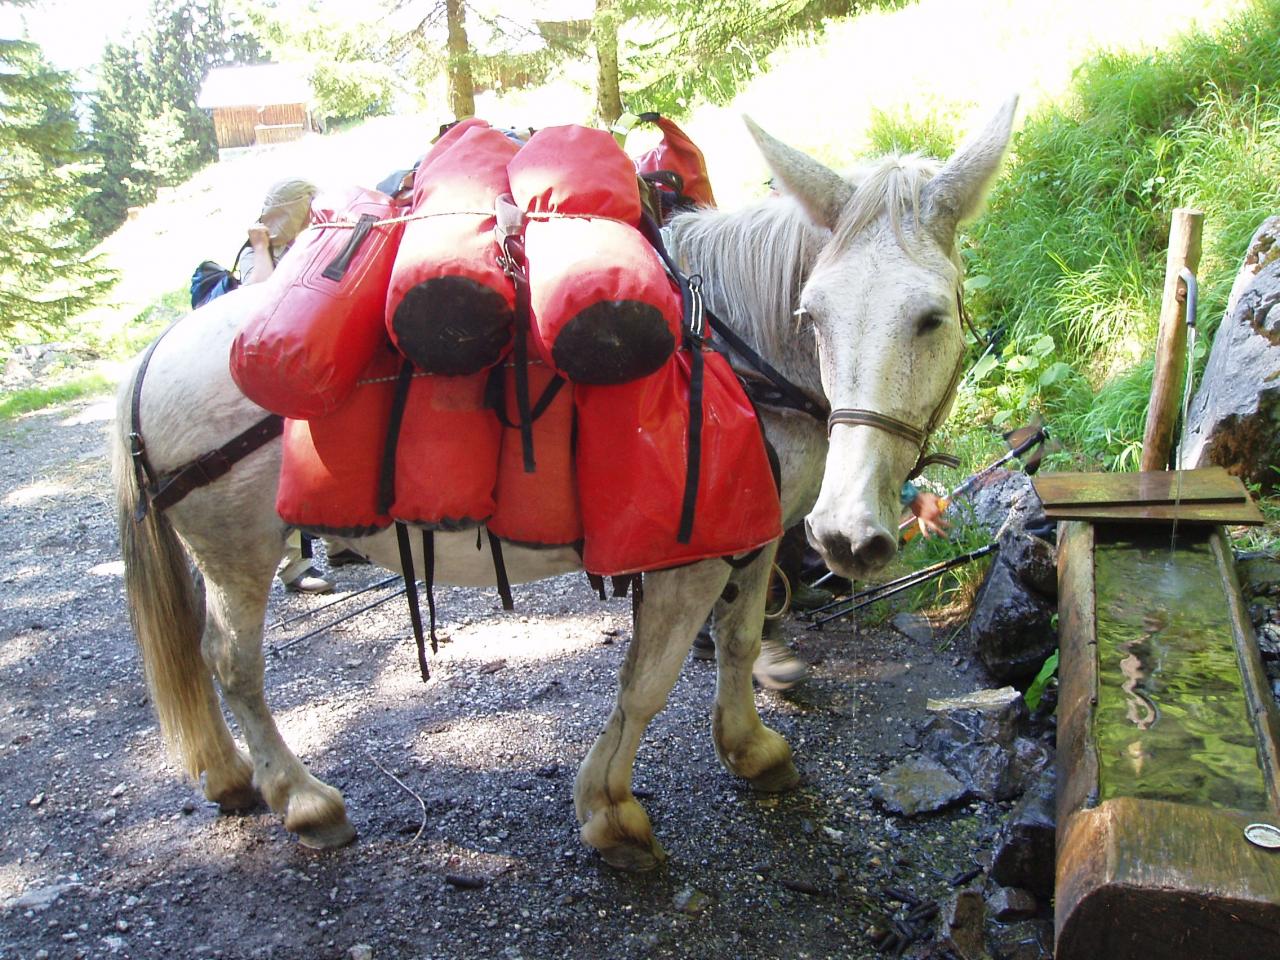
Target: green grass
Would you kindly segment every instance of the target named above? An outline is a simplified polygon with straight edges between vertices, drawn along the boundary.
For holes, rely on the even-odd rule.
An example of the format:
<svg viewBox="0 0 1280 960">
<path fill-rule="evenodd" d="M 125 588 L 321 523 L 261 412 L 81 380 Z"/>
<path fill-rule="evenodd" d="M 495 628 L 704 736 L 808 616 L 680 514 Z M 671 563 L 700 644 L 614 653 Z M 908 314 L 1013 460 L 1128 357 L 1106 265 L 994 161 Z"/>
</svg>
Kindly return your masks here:
<svg viewBox="0 0 1280 960">
<path fill-rule="evenodd" d="M 0 419 L 9 419 L 58 404 L 110 393 L 124 373 L 126 362 L 137 354 L 169 324 L 189 311 L 189 290 L 182 288 L 163 295 L 108 337 L 99 337 L 93 329 L 77 329 L 63 335 L 87 347 L 96 359 L 87 364 L 69 366 L 46 373 L 43 383 L 11 391 L 0 391 Z"/>
</svg>

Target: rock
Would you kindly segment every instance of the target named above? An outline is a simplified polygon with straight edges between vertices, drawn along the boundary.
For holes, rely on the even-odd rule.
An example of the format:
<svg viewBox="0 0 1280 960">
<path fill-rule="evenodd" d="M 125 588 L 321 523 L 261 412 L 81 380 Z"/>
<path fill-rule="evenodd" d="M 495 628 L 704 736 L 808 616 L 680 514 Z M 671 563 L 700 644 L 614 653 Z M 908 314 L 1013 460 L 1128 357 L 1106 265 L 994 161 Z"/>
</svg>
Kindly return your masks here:
<svg viewBox="0 0 1280 960">
<path fill-rule="evenodd" d="M 5 910 L 32 910 L 38 912 L 46 910 L 56 902 L 65 892 L 81 887 L 79 883 L 69 882 L 60 884 L 55 884 L 44 887 L 29 889 L 19 896 L 5 904 Z"/>
<path fill-rule="evenodd" d="M 1043 506 L 1032 485 L 1031 479 L 1025 473 L 998 469 L 992 473 L 970 499 L 971 509 L 976 520 L 988 528 L 994 538 L 1007 524 L 1019 529 L 1041 526 L 1045 522 Z"/>
<path fill-rule="evenodd" d="M 350 960 L 373 960 L 374 954 L 372 947 L 370 945 L 362 943 L 358 943 L 350 947 L 347 952 Z"/>
<path fill-rule="evenodd" d="M 966 787 L 939 763 L 927 757 L 914 757 L 885 772 L 871 791 L 871 796 L 890 812 L 908 817 L 940 810 L 962 799 L 967 793 Z"/>
<path fill-rule="evenodd" d="M 1004 886 L 1023 888 L 1040 897 L 1051 897 L 1054 887 L 1055 847 L 1055 778 L 1053 768 L 1049 766 L 1030 786 L 1011 812 L 998 837 L 989 874 L 994 881 Z"/>
<path fill-rule="evenodd" d="M 703 892 L 692 887 L 686 887 L 673 896 L 673 905 L 676 910 L 691 916 L 701 915 L 711 903 L 711 898 Z"/>
<path fill-rule="evenodd" d="M 1047 920 L 1024 920 L 1009 924 L 992 924 L 989 930 L 989 943 L 992 956 L 997 960 L 1053 960 L 1053 924 Z"/>
<path fill-rule="evenodd" d="M 1044 661 L 1057 648 L 1057 636 L 1053 625 L 1054 605 L 1024 584 L 1008 564 L 997 558 L 990 568 L 976 598 L 969 626 L 969 634 L 978 655 L 987 671 L 999 682 L 1025 683 L 1034 678 Z"/>
<path fill-rule="evenodd" d="M 1034 917 L 1037 911 L 1037 903 L 1035 897 L 1025 889 L 1010 887 L 1000 887 L 987 897 L 986 904 L 989 915 L 997 921 L 1006 922 Z"/>
<path fill-rule="evenodd" d="M 1237 568 L 1239 577 L 1246 595 L 1252 597 L 1273 595 L 1280 590 L 1280 561 L 1265 557 L 1254 556 L 1239 562 Z"/>
<path fill-rule="evenodd" d="M 1020 795 L 1035 776 L 1050 763 L 1050 751 L 1035 741 L 1019 735 L 1028 715 L 1021 694 L 1011 686 L 995 690 L 983 690 L 958 698 L 926 701 L 931 717 L 922 731 L 921 744 L 924 753 L 940 762 L 975 795 L 986 800 L 1008 800 Z"/>
<path fill-rule="evenodd" d="M 1275 482 L 1274 464 L 1280 463 L 1280 380 L 1273 375 L 1280 369 L 1280 312 L 1272 309 L 1280 300 L 1280 217 L 1272 217 L 1263 223 L 1252 239 L 1214 340 L 1204 374 L 1189 409 L 1181 443 L 1183 467 L 1219 465 L 1249 481 Z"/>
<path fill-rule="evenodd" d="M 934 631 L 932 625 L 927 617 L 921 614 L 907 612 L 903 612 L 894 616 L 890 622 L 891 626 L 910 639 L 920 642 L 931 642 L 934 637 Z"/>
<path fill-rule="evenodd" d="M 1049 600 L 1057 600 L 1057 570 L 1056 547 L 1047 541 L 1028 532 L 1024 527 L 1008 524 L 1000 530 L 998 561 L 1008 565 L 1024 585 Z"/>
<path fill-rule="evenodd" d="M 977 890 L 961 890 L 943 904 L 938 920 L 937 945 L 943 951 L 948 949 L 965 960 L 979 960 L 986 957 L 985 942 L 985 906 L 981 892 Z"/>
</svg>

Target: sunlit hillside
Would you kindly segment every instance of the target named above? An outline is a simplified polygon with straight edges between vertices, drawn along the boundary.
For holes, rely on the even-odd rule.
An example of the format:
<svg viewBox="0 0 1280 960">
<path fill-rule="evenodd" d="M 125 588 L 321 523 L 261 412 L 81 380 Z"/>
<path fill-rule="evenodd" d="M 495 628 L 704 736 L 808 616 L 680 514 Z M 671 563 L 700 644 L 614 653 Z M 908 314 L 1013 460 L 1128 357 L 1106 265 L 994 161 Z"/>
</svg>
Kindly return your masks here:
<svg viewBox="0 0 1280 960">
<path fill-rule="evenodd" d="M 896 12 L 866 14 L 831 26 L 819 45 L 783 49 L 770 58 L 768 72 L 756 79 L 734 104 L 726 108 L 703 107 L 696 112 L 688 128 L 709 157 L 718 199 L 728 206 L 760 193 L 767 175 L 739 121 L 745 112 L 776 136 L 836 166 L 849 166 L 866 147 L 865 133 L 874 110 L 905 115 L 919 122 L 934 114 L 951 121 L 989 110 L 1013 92 L 1021 93 L 1023 114 L 1043 100 L 1061 95 L 1076 68 L 1091 52 L 1109 49 L 1131 50 L 1159 46 L 1182 31 L 1212 25 L 1248 4 L 1241 0 L 1016 0 L 925 0 Z"/>
</svg>

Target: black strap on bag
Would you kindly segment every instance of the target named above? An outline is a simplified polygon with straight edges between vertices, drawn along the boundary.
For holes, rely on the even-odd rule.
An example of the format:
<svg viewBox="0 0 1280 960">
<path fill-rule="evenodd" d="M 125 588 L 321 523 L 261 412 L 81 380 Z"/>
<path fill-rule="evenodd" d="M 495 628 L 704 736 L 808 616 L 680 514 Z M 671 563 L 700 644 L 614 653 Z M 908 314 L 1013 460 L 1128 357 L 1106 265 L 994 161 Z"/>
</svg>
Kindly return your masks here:
<svg viewBox="0 0 1280 960">
<path fill-rule="evenodd" d="M 332 281 L 339 282 L 343 280 L 354 256 L 367 239 L 371 232 L 373 224 L 379 219 L 373 214 L 362 214 L 353 228 L 351 236 L 341 250 L 322 272 L 321 276 Z"/>
<path fill-rule="evenodd" d="M 533 474 L 536 470 L 534 454 L 528 378 L 528 332 L 531 321 L 531 300 L 523 241 L 519 236 L 512 234 L 503 239 L 504 269 L 513 282 L 515 294 L 515 310 L 513 340 L 513 356 L 515 387 L 521 437 L 524 472 Z"/>
<path fill-rule="evenodd" d="M 382 514 L 388 513 L 395 498 L 396 474 L 396 456 L 403 418 L 413 374 L 413 363 L 406 358 L 402 364 L 397 379 L 391 407 L 380 472 L 378 495 L 378 512 Z"/>
</svg>

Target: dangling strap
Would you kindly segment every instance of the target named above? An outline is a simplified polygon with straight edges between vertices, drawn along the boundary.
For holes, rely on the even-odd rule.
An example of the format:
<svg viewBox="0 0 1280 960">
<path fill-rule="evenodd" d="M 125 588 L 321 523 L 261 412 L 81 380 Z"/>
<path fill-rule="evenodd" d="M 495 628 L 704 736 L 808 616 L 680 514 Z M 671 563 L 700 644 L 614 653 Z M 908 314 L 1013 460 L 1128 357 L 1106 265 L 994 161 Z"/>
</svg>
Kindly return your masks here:
<svg viewBox="0 0 1280 960">
<path fill-rule="evenodd" d="M 423 528 L 422 533 L 424 560 L 424 583 L 426 591 L 429 615 L 429 635 L 433 654 L 438 653 L 438 640 L 436 632 L 436 607 L 434 596 L 435 552 L 434 531 Z"/>
<path fill-rule="evenodd" d="M 501 542 L 493 533 L 487 531 L 490 548 L 493 561 L 497 587 L 502 603 L 503 609 L 509 611 L 514 609 L 514 604 L 504 560 Z"/>
<path fill-rule="evenodd" d="M 421 675 L 424 682 L 431 679 L 425 649 L 425 641 L 413 562 L 407 524 L 396 522 L 395 526 L 402 570 L 411 621 L 417 648 L 418 661 Z"/>
<path fill-rule="evenodd" d="M 396 383 L 384 447 L 380 475 L 378 495 L 378 512 L 383 515 L 389 512 L 395 497 L 396 475 L 396 455 L 403 418 L 413 374 L 413 363 L 406 358 L 402 364 Z"/>
</svg>

